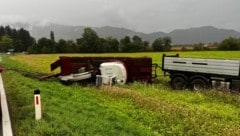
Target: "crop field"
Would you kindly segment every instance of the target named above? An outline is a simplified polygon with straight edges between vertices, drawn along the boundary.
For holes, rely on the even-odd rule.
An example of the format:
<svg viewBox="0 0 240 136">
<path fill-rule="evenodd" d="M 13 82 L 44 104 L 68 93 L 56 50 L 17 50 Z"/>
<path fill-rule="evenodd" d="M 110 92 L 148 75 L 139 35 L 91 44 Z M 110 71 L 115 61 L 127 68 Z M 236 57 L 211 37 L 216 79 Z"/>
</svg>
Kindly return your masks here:
<svg viewBox="0 0 240 136">
<path fill-rule="evenodd" d="M 4 67 L 3 78 L 10 110 L 14 134 L 18 136 L 55 135 L 113 135 L 197 135 L 240 135 L 240 96 L 236 93 L 216 91 L 214 90 L 196 91 L 184 90 L 172 90 L 168 83 L 169 77 L 163 77 L 161 72 L 158 73 L 160 77 L 152 84 L 148 84 L 136 82 L 121 86 L 104 86 L 99 88 L 92 85 L 84 85 L 74 84 L 70 86 L 63 86 L 57 79 L 39 80 L 37 77 L 51 73 L 49 65 L 61 56 L 120 56 L 137 57 L 148 56 L 153 58 L 153 62 L 161 65 L 161 58 L 163 53 L 117 53 L 115 54 L 55 54 L 2 56 L 2 61 L 0 65 Z M 240 59 L 240 51 L 207 51 L 203 52 L 179 52 L 180 56 L 185 57 L 216 58 L 227 59 Z M 36 121 L 34 117 L 33 92 L 36 88 L 41 90 L 42 111 L 43 115 L 41 120 Z M 166 54 L 176 54 L 176 52 L 166 52 Z"/>
</svg>

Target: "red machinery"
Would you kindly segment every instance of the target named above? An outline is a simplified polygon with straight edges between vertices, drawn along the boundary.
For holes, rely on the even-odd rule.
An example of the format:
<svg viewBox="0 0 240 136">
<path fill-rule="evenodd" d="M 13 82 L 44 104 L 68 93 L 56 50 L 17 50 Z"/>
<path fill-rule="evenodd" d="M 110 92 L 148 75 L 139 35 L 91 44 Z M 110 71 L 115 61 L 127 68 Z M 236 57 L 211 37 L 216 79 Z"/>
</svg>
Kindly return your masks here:
<svg viewBox="0 0 240 136">
<path fill-rule="evenodd" d="M 122 65 L 126 71 L 126 82 L 141 81 L 148 82 L 146 83 L 151 83 L 152 81 L 152 58 L 148 57 L 135 58 L 127 57 L 71 57 L 61 56 L 58 60 L 51 64 L 51 71 L 55 70 L 56 68 L 60 67 L 61 71 L 59 76 L 62 81 L 77 81 L 86 79 L 89 80 L 90 78 L 93 83 L 97 80 L 98 75 L 107 76 L 109 75 L 101 75 L 104 73 L 107 74 L 112 71 L 111 75 L 119 75 L 119 72 L 119 71 L 114 70 L 110 70 L 111 66 L 116 67 L 121 71 L 120 65 L 121 66 Z M 120 72 L 122 75 L 124 72 Z M 109 63 L 109 62 L 113 62 L 114 63 Z M 105 68 L 100 68 L 100 67 L 104 67 Z M 106 70 L 108 71 L 103 71 Z"/>
<path fill-rule="evenodd" d="M 0 73 L 4 72 L 3 71 L 3 68 L 0 67 Z"/>
</svg>

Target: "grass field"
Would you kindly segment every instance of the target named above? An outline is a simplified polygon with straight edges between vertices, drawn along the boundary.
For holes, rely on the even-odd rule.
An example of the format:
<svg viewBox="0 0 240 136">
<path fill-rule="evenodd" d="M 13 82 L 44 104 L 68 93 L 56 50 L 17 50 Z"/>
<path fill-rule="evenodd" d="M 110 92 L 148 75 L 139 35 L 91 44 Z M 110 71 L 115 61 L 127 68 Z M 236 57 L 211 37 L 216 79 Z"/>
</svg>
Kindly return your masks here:
<svg viewBox="0 0 240 136">
<path fill-rule="evenodd" d="M 34 75 L 34 73 L 49 74 L 50 70 L 49 65 L 58 58 L 61 54 L 55 54 L 51 55 L 29 55 L 3 56 L 3 60 L 0 65 L 6 68 L 3 74 L 3 78 L 10 108 L 13 126 L 14 134 L 22 136 L 29 135 L 120 135 L 214 135 L 240 135 L 240 96 L 237 94 L 233 94 L 226 92 L 220 92 L 209 90 L 198 92 L 192 92 L 188 90 L 172 90 L 167 83 L 168 77 L 159 77 L 159 81 L 151 85 L 142 83 L 134 83 L 122 86 L 106 87 L 97 88 L 89 85 L 82 86 L 75 84 L 69 86 L 65 86 L 59 83 L 58 80 L 53 79 L 45 81 L 40 81 L 24 73 L 30 73 Z M 240 59 L 240 51 L 230 52 L 222 52 L 211 51 L 207 52 L 180 52 L 181 57 L 221 58 Z M 155 63 L 161 64 L 161 59 L 162 53 L 139 53 L 125 54 L 119 53 L 117 54 L 63 54 L 66 56 L 126 56 L 137 57 L 148 56 L 152 57 Z M 36 89 L 41 89 L 43 119 L 39 121 L 34 121 L 33 91 Z M 175 54 L 175 52 L 165 53 L 168 54 Z"/>
</svg>

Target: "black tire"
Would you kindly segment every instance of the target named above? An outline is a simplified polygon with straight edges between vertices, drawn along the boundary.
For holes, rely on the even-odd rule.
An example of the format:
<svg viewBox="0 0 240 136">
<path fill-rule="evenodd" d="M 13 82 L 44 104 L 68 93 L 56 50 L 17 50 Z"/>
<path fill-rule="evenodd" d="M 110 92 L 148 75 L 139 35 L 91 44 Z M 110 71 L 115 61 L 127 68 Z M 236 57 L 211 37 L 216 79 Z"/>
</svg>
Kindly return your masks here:
<svg viewBox="0 0 240 136">
<path fill-rule="evenodd" d="M 176 75 L 172 77 L 171 80 L 171 85 L 173 89 L 181 90 L 186 88 L 187 86 L 187 78 L 183 75 Z"/>
<path fill-rule="evenodd" d="M 190 86 L 191 84 L 191 89 L 194 91 L 206 90 L 208 88 L 208 84 L 207 84 L 206 80 L 205 80 L 201 78 L 196 78 L 192 80 L 191 79 Z"/>
</svg>

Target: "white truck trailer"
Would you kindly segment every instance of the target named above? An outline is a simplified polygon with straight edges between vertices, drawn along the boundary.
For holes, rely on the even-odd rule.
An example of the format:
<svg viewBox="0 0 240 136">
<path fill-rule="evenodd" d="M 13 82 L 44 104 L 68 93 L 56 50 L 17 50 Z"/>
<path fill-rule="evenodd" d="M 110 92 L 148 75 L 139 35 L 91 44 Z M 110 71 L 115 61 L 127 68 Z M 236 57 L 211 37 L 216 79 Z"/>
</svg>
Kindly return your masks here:
<svg viewBox="0 0 240 136">
<path fill-rule="evenodd" d="M 180 58 L 178 54 L 177 55 L 169 56 L 163 55 L 162 62 L 162 69 L 166 75 L 167 73 L 170 74 L 171 81 L 171 85 L 173 89 L 179 89 L 190 88 L 193 90 L 203 90 L 212 87 L 216 89 L 227 90 L 240 91 L 240 60 L 233 60 L 215 59 L 211 59 L 189 58 Z"/>
</svg>

